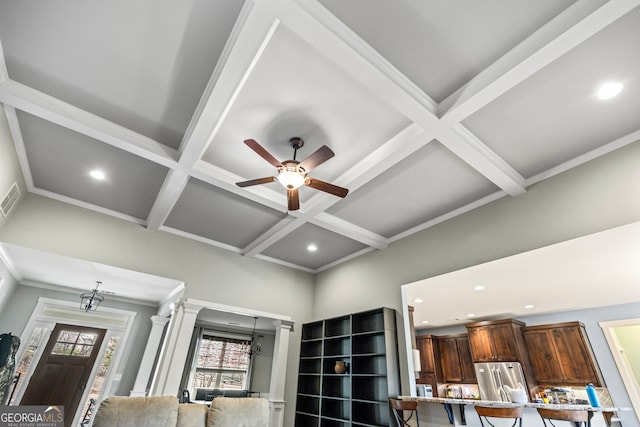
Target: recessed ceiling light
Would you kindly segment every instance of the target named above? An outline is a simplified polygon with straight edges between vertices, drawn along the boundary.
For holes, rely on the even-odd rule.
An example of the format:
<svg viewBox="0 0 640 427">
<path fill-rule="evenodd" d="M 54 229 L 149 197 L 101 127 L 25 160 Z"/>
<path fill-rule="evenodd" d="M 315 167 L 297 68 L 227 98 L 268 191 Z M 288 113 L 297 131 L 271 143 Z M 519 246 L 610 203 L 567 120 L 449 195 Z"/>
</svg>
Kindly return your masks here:
<svg viewBox="0 0 640 427">
<path fill-rule="evenodd" d="M 413 301 L 416 303 L 422 303 L 423 301 L 423 299 L 419 298 L 417 298 Z"/>
<path fill-rule="evenodd" d="M 622 91 L 623 87 L 622 83 L 616 82 L 609 82 L 599 87 L 598 92 L 597 90 L 597 95 L 599 99 L 604 100 L 609 99 L 617 95 Z"/>
<path fill-rule="evenodd" d="M 473 313 L 469 313 L 468 315 L 467 313 L 467 317 L 473 317 L 477 316 Z"/>
<path fill-rule="evenodd" d="M 422 322 L 423 324 L 427 324 L 430 322 L 427 320 L 423 320 Z"/>
<path fill-rule="evenodd" d="M 478 291 L 483 290 L 486 288 L 482 285 L 476 285 L 474 288 L 474 290 Z"/>
<path fill-rule="evenodd" d="M 534 305 L 529 304 L 524 306 L 525 309 L 529 309 L 534 308 Z"/>
<path fill-rule="evenodd" d="M 309 244 L 307 247 L 307 249 L 309 252 L 313 252 L 317 251 L 318 248 L 317 245 L 313 244 Z"/>
<path fill-rule="evenodd" d="M 103 171 L 99 170 L 94 170 L 90 171 L 90 176 L 93 178 L 97 180 L 103 180 L 107 177 L 106 176 Z"/>
</svg>

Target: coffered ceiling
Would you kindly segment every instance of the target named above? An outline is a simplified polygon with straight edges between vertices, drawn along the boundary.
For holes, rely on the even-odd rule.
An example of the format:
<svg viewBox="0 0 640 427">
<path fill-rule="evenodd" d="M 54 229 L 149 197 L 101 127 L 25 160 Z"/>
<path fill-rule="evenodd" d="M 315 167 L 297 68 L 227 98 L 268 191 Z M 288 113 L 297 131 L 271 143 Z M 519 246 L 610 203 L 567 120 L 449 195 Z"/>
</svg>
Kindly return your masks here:
<svg viewBox="0 0 640 427">
<path fill-rule="evenodd" d="M 382 250 L 394 241 L 499 198 L 522 195 L 530 185 L 640 139 L 640 0 L 491 0 L 480 2 L 469 0 L 245 0 L 136 0 L 124 2 L 65 0 L 46 2 L 0 0 L 0 100 L 4 105 L 29 191 L 169 233 L 173 233 L 239 253 L 314 273 L 372 250 Z M 287 212 L 286 190 L 277 182 L 240 189 L 235 182 L 278 174 L 275 169 L 242 142 L 254 138 L 279 160 L 292 159 L 290 137 L 301 137 L 306 145 L 297 153 L 299 161 L 326 144 L 336 155 L 310 172 L 310 176 L 350 189 L 344 199 L 306 187 L 300 189 L 300 210 Z M 625 86 L 617 97 L 603 101 L 596 97 L 597 88 L 610 80 Z M 107 178 L 99 182 L 88 177 L 91 170 L 101 169 Z M 311 242 L 319 249 L 306 251 Z"/>
</svg>

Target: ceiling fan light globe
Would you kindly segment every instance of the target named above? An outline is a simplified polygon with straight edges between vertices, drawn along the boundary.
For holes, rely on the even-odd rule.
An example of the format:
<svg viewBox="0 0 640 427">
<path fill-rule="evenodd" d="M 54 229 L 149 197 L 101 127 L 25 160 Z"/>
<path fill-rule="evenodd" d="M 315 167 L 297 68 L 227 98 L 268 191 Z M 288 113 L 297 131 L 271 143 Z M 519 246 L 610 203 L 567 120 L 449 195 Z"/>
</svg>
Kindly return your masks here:
<svg viewBox="0 0 640 427">
<path fill-rule="evenodd" d="M 278 181 L 282 184 L 285 189 L 291 190 L 296 189 L 304 185 L 305 181 L 305 177 L 297 172 L 290 171 L 284 170 L 279 173 L 278 177 Z"/>
</svg>

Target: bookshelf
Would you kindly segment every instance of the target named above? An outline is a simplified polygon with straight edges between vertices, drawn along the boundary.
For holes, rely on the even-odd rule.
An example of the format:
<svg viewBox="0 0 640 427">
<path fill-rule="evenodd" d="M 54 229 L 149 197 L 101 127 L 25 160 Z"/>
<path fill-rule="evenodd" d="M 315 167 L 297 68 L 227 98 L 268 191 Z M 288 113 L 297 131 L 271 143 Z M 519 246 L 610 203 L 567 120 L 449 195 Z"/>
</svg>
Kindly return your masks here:
<svg viewBox="0 0 640 427">
<path fill-rule="evenodd" d="M 388 397 L 398 395 L 400 389 L 395 319 L 395 311 L 387 308 L 372 310 L 304 324 L 302 330 L 296 411 L 296 427 L 345 427 L 349 426 L 384 427 L 393 425 L 388 403 Z M 345 361 L 348 367 L 347 372 L 340 374 L 335 372 L 336 361 Z"/>
</svg>

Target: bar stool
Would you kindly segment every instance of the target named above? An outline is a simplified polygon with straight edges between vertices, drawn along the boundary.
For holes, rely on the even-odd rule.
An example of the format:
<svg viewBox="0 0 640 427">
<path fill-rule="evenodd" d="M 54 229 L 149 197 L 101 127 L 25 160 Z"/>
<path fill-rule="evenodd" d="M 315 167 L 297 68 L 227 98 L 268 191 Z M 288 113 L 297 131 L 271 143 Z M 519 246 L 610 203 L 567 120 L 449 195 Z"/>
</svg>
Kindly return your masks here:
<svg viewBox="0 0 640 427">
<path fill-rule="evenodd" d="M 515 427 L 516 423 L 519 423 L 519 427 L 522 427 L 522 412 L 523 408 L 522 406 L 512 407 L 488 406 L 474 406 L 475 409 L 479 416 L 482 427 L 484 427 L 484 420 L 491 426 L 494 427 L 489 418 L 513 418 L 514 420 L 512 427 Z"/>
<path fill-rule="evenodd" d="M 543 408 L 536 408 L 541 417 L 545 426 L 546 427 L 547 425 L 545 420 L 548 420 L 551 425 L 555 427 L 555 425 L 551 420 L 557 420 L 574 422 L 577 427 L 584 423 L 585 427 L 590 427 L 590 422 L 592 415 L 592 413 L 586 410 L 563 410 Z"/>
<path fill-rule="evenodd" d="M 397 427 L 412 427 L 409 422 L 415 413 L 416 427 L 420 426 L 418 415 L 417 407 L 418 403 L 417 401 L 407 401 L 398 399 L 390 398 L 389 400 L 391 408 L 395 418 Z"/>
</svg>

